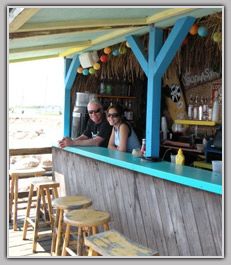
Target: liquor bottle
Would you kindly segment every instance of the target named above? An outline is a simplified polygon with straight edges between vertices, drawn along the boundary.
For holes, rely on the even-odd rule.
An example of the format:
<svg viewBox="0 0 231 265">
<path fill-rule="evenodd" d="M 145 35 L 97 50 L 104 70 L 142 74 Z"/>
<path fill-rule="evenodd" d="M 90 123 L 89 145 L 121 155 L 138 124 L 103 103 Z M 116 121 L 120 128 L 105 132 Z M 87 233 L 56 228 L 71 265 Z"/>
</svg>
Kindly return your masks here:
<svg viewBox="0 0 231 265">
<path fill-rule="evenodd" d="M 127 117 L 128 122 L 129 121 L 133 121 L 133 113 L 131 100 L 129 100 L 128 106 Z"/>
<path fill-rule="evenodd" d="M 217 122 L 218 122 L 219 118 L 219 105 L 218 98 L 217 95 L 213 103 L 212 117 L 212 121 Z"/>
<path fill-rule="evenodd" d="M 189 120 L 193 119 L 193 98 L 191 94 L 190 96 L 188 108 L 188 119 L 191 119 Z"/>
<path fill-rule="evenodd" d="M 203 119 L 203 98 L 201 98 L 201 100 L 199 104 L 198 111 L 198 119 L 201 120 Z"/>
<path fill-rule="evenodd" d="M 196 96 L 193 109 L 193 119 L 196 120 L 198 119 L 198 96 Z"/>
<path fill-rule="evenodd" d="M 202 109 L 203 113 L 203 118 L 201 119 L 206 120 L 208 119 L 208 99 L 206 96 L 203 101 L 203 111 Z"/>
<path fill-rule="evenodd" d="M 212 119 L 213 106 L 213 102 L 212 97 L 211 95 L 208 107 L 208 120 L 211 121 Z"/>
</svg>

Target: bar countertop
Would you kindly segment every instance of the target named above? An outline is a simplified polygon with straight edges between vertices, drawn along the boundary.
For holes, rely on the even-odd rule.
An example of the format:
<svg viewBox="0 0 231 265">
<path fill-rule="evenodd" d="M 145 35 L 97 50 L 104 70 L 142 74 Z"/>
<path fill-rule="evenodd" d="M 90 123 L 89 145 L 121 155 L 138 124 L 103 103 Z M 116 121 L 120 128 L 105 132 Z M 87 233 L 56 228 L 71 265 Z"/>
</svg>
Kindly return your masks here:
<svg viewBox="0 0 231 265">
<path fill-rule="evenodd" d="M 183 166 L 174 164 L 166 161 L 154 162 L 147 161 L 137 157 L 132 156 L 132 154 L 108 149 L 101 147 L 79 147 L 65 147 L 63 150 L 100 161 L 116 166 L 148 175 L 170 181 L 180 184 L 218 194 L 222 194 L 222 174 L 219 173 L 201 169 L 188 166 Z M 60 148 L 55 146 L 53 147 Z"/>
</svg>

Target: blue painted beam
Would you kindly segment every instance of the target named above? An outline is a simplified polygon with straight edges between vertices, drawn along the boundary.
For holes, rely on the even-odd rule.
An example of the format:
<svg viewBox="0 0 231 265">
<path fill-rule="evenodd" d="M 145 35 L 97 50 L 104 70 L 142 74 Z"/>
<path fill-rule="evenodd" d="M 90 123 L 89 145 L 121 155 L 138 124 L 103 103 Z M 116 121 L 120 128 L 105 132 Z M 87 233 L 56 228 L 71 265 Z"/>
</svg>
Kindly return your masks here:
<svg viewBox="0 0 231 265">
<path fill-rule="evenodd" d="M 190 29 L 195 21 L 195 17 L 184 17 L 180 19 L 179 19 L 174 26 L 168 37 L 156 58 L 155 67 L 155 71 L 157 75 L 163 76 L 163 75 L 172 61 L 177 52 L 188 33 Z"/>
<path fill-rule="evenodd" d="M 155 63 L 155 59 L 159 52 L 162 46 L 163 40 L 163 29 L 158 29 L 150 25 L 149 33 L 148 58 L 148 74 L 147 95 L 146 118 L 146 157 L 159 157 L 160 136 L 159 131 L 160 133 L 160 114 L 161 92 L 161 76 L 155 74 L 154 69 Z"/>
<path fill-rule="evenodd" d="M 65 78 L 67 74 L 72 61 L 72 59 L 70 58 L 65 58 L 65 63 L 64 67 L 65 67 L 64 71 L 65 73 Z"/>
<path fill-rule="evenodd" d="M 138 60 L 143 70 L 146 75 L 147 77 L 148 75 L 148 66 L 147 59 L 148 59 L 143 46 L 139 39 L 135 36 L 130 35 L 132 36 L 127 36 L 126 39 L 128 42 L 134 54 Z"/>
<path fill-rule="evenodd" d="M 144 50 L 137 38 L 133 36 L 129 36 L 126 38 L 134 54 L 139 62 L 141 66 L 148 78 L 147 99 L 146 129 L 146 157 L 159 157 L 160 141 L 160 115 L 161 93 L 161 80 L 163 75 L 172 61 L 177 51 L 180 47 L 182 43 L 189 31 L 195 20 L 195 17 L 184 17 L 177 20 L 177 21 L 168 37 L 163 46 L 162 47 L 162 42 L 163 34 L 161 29 L 158 29 L 150 25 L 149 35 L 148 61 L 145 55 Z"/>
<path fill-rule="evenodd" d="M 70 137 L 71 135 L 71 89 L 75 80 L 77 74 L 76 69 L 80 64 L 78 55 L 72 59 L 71 63 L 68 68 L 68 72 L 66 73 L 65 80 L 65 94 L 64 99 L 65 97 L 64 108 L 64 137 Z"/>
</svg>

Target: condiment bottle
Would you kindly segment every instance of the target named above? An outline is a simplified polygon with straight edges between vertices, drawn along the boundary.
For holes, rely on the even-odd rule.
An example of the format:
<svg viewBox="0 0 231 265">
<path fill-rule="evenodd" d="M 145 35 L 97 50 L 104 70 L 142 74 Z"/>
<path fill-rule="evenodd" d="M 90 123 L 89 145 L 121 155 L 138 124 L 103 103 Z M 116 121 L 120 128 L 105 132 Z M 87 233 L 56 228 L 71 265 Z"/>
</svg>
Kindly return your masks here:
<svg viewBox="0 0 231 265">
<path fill-rule="evenodd" d="M 180 165 L 184 165 L 185 159 L 183 152 L 181 148 L 180 147 L 176 156 L 176 164 Z"/>
<path fill-rule="evenodd" d="M 142 143 L 141 150 L 142 155 L 145 156 L 146 148 L 146 139 L 142 139 Z"/>
</svg>

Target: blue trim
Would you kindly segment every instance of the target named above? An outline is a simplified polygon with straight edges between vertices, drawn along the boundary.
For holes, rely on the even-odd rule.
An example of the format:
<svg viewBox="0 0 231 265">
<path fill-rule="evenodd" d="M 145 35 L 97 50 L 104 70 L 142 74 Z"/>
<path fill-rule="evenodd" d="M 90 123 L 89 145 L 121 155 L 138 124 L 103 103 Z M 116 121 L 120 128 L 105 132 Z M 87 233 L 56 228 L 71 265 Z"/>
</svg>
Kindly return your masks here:
<svg viewBox="0 0 231 265">
<path fill-rule="evenodd" d="M 77 72 L 76 74 L 76 72 L 77 66 L 78 68 L 80 64 L 79 60 L 79 56 L 77 55 L 72 59 L 71 64 L 69 61 L 66 65 L 66 70 L 68 66 L 68 68 L 68 72 L 66 73 L 65 80 L 65 93 L 64 112 L 64 136 L 66 137 L 70 137 L 71 135 L 71 90 L 75 80 Z M 69 68 L 68 65 L 69 63 L 70 63 Z"/>
<path fill-rule="evenodd" d="M 158 53 L 162 46 L 163 40 L 163 30 L 155 28 L 152 26 L 150 26 L 149 35 L 149 46 L 148 52 L 149 56 L 148 61 L 148 83 L 147 92 L 146 125 L 146 157 L 159 157 L 160 135 L 159 133 L 160 129 L 160 114 L 161 92 L 161 77 L 154 72 L 155 60 Z"/>
<path fill-rule="evenodd" d="M 154 71 L 155 71 L 157 75 L 164 76 L 163 75 L 172 61 L 177 52 L 188 33 L 193 24 L 196 18 L 192 17 L 183 17 L 177 21 L 168 37 L 159 53 L 156 58 L 155 67 Z"/>
<path fill-rule="evenodd" d="M 152 162 L 144 161 L 139 158 L 133 156 L 129 153 L 122 152 L 116 151 L 101 147 L 67 147 L 63 149 L 68 152 L 76 154 L 93 159 L 116 166 L 148 175 L 165 180 L 180 184 L 214 193 L 222 195 L 222 174 L 214 172 L 197 168 L 186 166 L 177 165 L 169 162 L 164 161 L 160 162 Z"/>
<path fill-rule="evenodd" d="M 132 50 L 143 70 L 146 75 L 147 77 L 148 75 L 148 69 L 147 56 L 144 51 L 144 48 L 142 44 L 137 37 L 133 36 L 127 36 L 126 39 L 128 42 Z"/>
<path fill-rule="evenodd" d="M 71 64 L 72 60 L 71 58 L 65 58 L 65 78 L 67 74 Z"/>
</svg>

